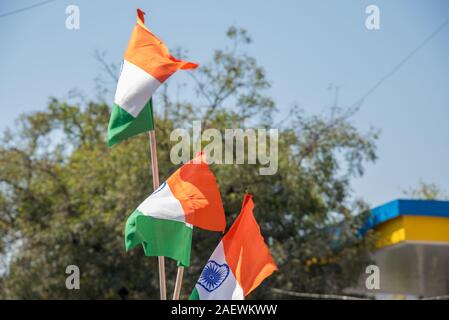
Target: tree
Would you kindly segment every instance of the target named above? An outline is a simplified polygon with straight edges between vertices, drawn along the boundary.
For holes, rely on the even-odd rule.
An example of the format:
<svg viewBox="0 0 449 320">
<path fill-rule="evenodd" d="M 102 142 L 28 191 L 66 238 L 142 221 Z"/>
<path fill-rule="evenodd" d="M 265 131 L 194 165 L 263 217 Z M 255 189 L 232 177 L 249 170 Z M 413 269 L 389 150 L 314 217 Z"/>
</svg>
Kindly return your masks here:
<svg viewBox="0 0 449 320">
<path fill-rule="evenodd" d="M 158 298 L 157 259 L 144 257 L 141 249 L 124 254 L 124 225 L 129 214 L 151 191 L 151 176 L 149 164 L 149 144 L 144 134 L 107 149 L 105 136 L 109 115 L 109 106 L 102 102 L 73 103 L 52 98 L 46 110 L 21 116 L 13 131 L 4 132 L 0 149 L 0 249 L 7 269 L 0 278 L 2 298 Z M 173 101 L 166 85 L 158 98 L 156 118 L 161 179 L 167 178 L 176 168 L 169 160 L 169 152 L 174 143 L 168 139 L 172 130 L 200 117 L 204 128 L 271 127 L 279 129 L 279 167 L 277 175 L 259 176 L 259 165 L 211 165 L 219 183 L 229 227 L 237 215 L 245 192 L 253 192 L 256 205 L 255 214 L 280 270 L 252 294 L 252 298 L 283 297 L 274 293 L 270 288 L 280 288 L 299 291 L 337 293 L 357 280 L 357 276 L 366 265 L 372 241 L 369 237 L 361 239 L 358 232 L 367 211 L 367 205 L 361 200 L 352 201 L 351 177 L 363 175 L 363 163 L 375 160 L 376 131 L 362 133 L 350 122 L 354 111 L 332 108 L 328 114 L 307 116 L 297 108 L 292 108 L 287 120 L 275 124 L 273 114 L 276 110 L 274 102 L 265 92 L 270 86 L 263 68 L 240 48 L 252 41 L 244 29 L 230 28 L 227 34 L 233 46 L 216 51 L 211 62 L 191 75 L 199 100 L 194 102 Z M 185 273 L 182 297 L 188 296 L 209 256 L 219 241 L 221 234 L 194 229 L 191 267 Z M 65 268 L 69 265 L 78 265 L 81 273 L 80 290 L 65 289 Z M 173 288 L 176 266 L 173 261 L 167 261 L 168 290 Z"/>
<path fill-rule="evenodd" d="M 415 199 L 434 200 L 444 200 L 449 198 L 442 189 L 437 185 L 433 183 L 428 183 L 420 181 L 417 187 L 407 189 L 403 191 L 404 195 Z"/>
</svg>

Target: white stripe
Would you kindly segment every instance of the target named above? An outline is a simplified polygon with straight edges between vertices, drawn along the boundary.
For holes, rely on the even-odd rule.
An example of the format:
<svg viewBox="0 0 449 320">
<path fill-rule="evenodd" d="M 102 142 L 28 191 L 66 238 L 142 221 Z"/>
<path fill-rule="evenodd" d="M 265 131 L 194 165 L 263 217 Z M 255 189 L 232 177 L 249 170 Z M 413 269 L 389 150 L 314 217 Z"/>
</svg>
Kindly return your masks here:
<svg viewBox="0 0 449 320">
<path fill-rule="evenodd" d="M 195 286 L 199 294 L 200 300 L 244 300 L 244 295 L 243 290 L 235 278 L 233 272 L 229 268 L 229 273 L 226 279 L 215 289 L 210 292 L 205 289 L 204 287 L 197 283 Z M 221 240 L 219 244 L 209 259 L 208 264 L 212 260 L 216 262 L 215 266 L 227 264 L 222 243 Z M 224 270 L 224 266 L 217 268 Z M 201 278 L 200 280 L 197 282 L 201 282 Z"/>
<path fill-rule="evenodd" d="M 124 59 L 121 73 L 118 82 L 114 102 L 133 116 L 136 118 L 155 91 L 161 84 L 158 80 L 148 73 L 137 66 L 125 60 Z"/>
<path fill-rule="evenodd" d="M 181 204 L 177 198 L 175 198 L 166 182 L 164 182 L 161 186 L 150 195 L 145 201 L 141 203 L 137 209 L 139 211 L 145 215 L 150 216 L 157 218 L 178 221 L 185 222 L 185 215 Z M 188 223 L 187 225 L 191 227 Z"/>
</svg>

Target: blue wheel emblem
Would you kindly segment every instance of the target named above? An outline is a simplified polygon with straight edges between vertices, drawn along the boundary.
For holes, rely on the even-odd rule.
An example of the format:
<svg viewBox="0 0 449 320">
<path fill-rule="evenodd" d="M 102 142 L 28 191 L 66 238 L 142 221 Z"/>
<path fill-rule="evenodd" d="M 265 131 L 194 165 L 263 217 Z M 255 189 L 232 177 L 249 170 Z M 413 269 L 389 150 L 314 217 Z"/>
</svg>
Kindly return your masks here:
<svg viewBox="0 0 449 320">
<path fill-rule="evenodd" d="M 213 260 L 209 260 L 202 272 L 199 279 L 197 283 L 198 284 L 203 287 L 206 291 L 211 292 L 217 289 L 226 279 L 229 276 L 230 270 L 229 266 L 225 263 L 221 265 Z"/>
<path fill-rule="evenodd" d="M 166 186 L 166 182 L 164 182 L 150 195 L 154 195 L 159 192 Z"/>
</svg>

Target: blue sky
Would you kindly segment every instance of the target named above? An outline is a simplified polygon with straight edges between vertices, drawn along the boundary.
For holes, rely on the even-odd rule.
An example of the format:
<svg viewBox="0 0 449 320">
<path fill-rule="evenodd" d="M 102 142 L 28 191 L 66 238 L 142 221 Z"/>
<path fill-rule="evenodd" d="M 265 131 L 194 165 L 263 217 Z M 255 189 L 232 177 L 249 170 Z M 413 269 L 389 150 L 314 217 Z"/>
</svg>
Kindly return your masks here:
<svg viewBox="0 0 449 320">
<path fill-rule="evenodd" d="M 92 96 L 96 93 L 94 79 L 102 70 L 94 57 L 94 50 L 106 51 L 108 60 L 119 63 L 135 21 L 135 8 L 140 7 L 147 12 L 147 25 L 172 48 L 180 46 L 188 50 L 188 58 L 201 64 L 208 62 L 214 49 L 223 46 L 225 39 L 224 33 L 228 26 L 235 25 L 248 29 L 255 42 L 247 49 L 266 70 L 272 85 L 270 92 L 282 114 L 296 102 L 309 113 L 320 113 L 333 102 L 333 93 L 328 90 L 329 82 L 340 86 L 340 106 L 351 105 L 407 55 L 449 17 L 449 0 L 405 0 L 387 1 L 341 0 L 273 1 L 241 0 L 215 1 L 197 0 L 188 2 L 179 0 L 165 1 L 84 0 L 74 1 L 57 0 L 52 3 L 0 19 L 0 95 L 2 102 L 0 130 L 13 126 L 15 118 L 22 113 L 43 109 L 49 96 L 66 97 L 70 89 L 77 88 Z M 448 25 L 368 97 L 353 121 L 364 131 L 372 126 L 382 130 L 378 146 L 379 161 L 367 166 L 365 176 L 353 181 L 354 192 L 372 205 L 377 205 L 403 195 L 401 189 L 416 185 L 420 180 L 435 183 L 449 193 L 449 27 Z M 365 28 L 365 8 L 372 3 L 380 7 L 380 30 L 370 31 Z M 80 30 L 70 31 L 65 28 L 66 8 L 70 3 L 80 7 Z M 0 0 L 0 14 L 41 2 L 37 0 L 17 1 Z M 180 73 L 173 82 L 189 79 Z M 191 92 L 181 92 L 186 99 L 192 96 Z"/>
</svg>

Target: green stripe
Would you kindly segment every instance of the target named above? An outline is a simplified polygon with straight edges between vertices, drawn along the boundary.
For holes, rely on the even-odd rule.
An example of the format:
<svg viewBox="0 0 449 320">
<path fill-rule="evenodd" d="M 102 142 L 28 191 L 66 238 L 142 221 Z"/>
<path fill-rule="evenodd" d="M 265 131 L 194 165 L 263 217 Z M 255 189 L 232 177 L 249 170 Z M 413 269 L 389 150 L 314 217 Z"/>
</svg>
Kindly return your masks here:
<svg viewBox="0 0 449 320">
<path fill-rule="evenodd" d="M 191 294 L 188 299 L 189 300 L 200 300 L 199 294 L 196 288 L 195 286 Z"/>
<path fill-rule="evenodd" d="M 152 98 L 150 99 L 138 115 L 137 117 L 134 117 L 118 105 L 114 104 L 112 110 L 108 128 L 108 146 L 110 147 L 128 138 L 141 133 L 149 131 L 154 129 Z"/>
<path fill-rule="evenodd" d="M 159 219 L 152 217 L 143 215 L 140 211 L 135 210 L 127 221 L 125 229 L 125 245 L 127 252 L 141 243 L 146 256 L 164 256 L 177 260 L 180 265 L 188 267 L 190 264 L 190 256 L 192 236 L 193 229 L 182 222 L 163 219 Z"/>
</svg>

